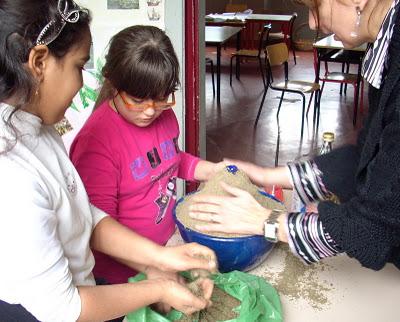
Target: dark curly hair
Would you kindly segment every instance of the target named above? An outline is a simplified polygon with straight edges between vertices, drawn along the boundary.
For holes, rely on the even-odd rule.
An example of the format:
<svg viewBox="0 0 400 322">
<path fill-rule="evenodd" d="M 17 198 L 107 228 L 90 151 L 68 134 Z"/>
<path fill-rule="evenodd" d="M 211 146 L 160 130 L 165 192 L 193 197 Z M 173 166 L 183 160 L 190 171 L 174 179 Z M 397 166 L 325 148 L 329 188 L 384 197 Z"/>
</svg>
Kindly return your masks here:
<svg viewBox="0 0 400 322">
<path fill-rule="evenodd" d="M 35 45 L 39 34 L 48 23 L 53 20 L 60 20 L 60 15 L 58 11 L 58 0 L 0 0 L 0 103 L 12 97 L 17 97 L 18 101 L 13 112 L 7 116 L 2 115 L 7 126 L 11 127 L 15 135 L 15 144 L 17 136 L 15 130 L 12 126 L 11 118 L 16 111 L 30 101 L 35 87 L 35 81 L 28 70 L 23 66 L 28 60 L 30 51 Z M 90 14 L 88 10 L 81 8 L 79 15 L 79 20 L 75 23 L 67 23 L 62 31 L 57 38 L 48 45 L 49 50 L 52 55 L 57 58 L 62 58 L 75 46 L 81 42 L 85 35 L 85 30 L 89 29 L 90 19 Z M 64 0 L 71 7 L 75 5 L 72 0 Z"/>
</svg>

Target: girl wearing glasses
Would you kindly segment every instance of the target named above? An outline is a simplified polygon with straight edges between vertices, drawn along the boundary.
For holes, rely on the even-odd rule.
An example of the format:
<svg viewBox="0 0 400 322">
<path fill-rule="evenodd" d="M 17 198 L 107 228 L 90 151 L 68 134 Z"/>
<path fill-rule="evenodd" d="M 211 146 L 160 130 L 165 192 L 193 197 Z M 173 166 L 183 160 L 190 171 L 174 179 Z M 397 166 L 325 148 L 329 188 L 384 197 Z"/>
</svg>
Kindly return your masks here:
<svg viewBox="0 0 400 322">
<path fill-rule="evenodd" d="M 173 110 L 175 103 L 174 93 L 179 85 L 179 63 L 170 40 L 163 30 L 152 26 L 131 26 L 114 35 L 110 43 L 105 65 L 102 71 L 105 81 L 95 110 L 76 137 L 71 146 L 70 155 L 85 185 L 91 202 L 130 229 L 154 241 L 163 246 L 176 230 L 172 214 L 176 196 L 176 181 L 178 177 L 187 180 L 205 180 L 214 173 L 218 165 L 195 157 L 180 150 L 178 145 L 179 131 L 178 123 Z M 123 282 L 136 273 L 132 268 L 102 253 L 96 252 L 95 276 L 113 284 Z"/>
<path fill-rule="evenodd" d="M 103 321 L 121 316 L 140 307 L 159 302 L 187 313 L 202 309 L 209 305 L 213 282 L 205 278 L 201 284 L 206 298 L 197 298 L 177 280 L 175 272 L 195 268 L 215 270 L 216 261 L 214 253 L 207 248 L 196 244 L 189 244 L 177 247 L 163 247 L 126 228 L 104 212 L 90 203 L 82 181 L 67 155 L 61 140 L 53 125 L 62 119 L 66 110 L 82 85 L 82 69 L 88 59 L 91 40 L 89 28 L 90 14 L 70 0 L 0 0 L 0 124 L 0 252 L 1 256 L 0 275 L 0 321 Z M 93 275 L 94 259 L 91 249 L 109 255 L 130 267 L 147 273 L 149 279 L 140 283 L 96 286 Z M 147 116 L 131 116 L 142 126 L 148 125 L 153 116 L 148 111 L 159 113 L 173 105 L 173 97 L 169 102 L 169 93 L 165 86 L 157 100 L 137 102 Z M 113 108 L 120 109 L 121 115 L 129 112 L 122 105 L 121 93 L 129 103 L 135 104 L 132 97 L 125 92 L 125 87 L 119 87 L 120 93 Z M 133 143 L 122 124 L 120 142 Z M 136 176 L 140 176 L 144 173 L 139 161 L 131 166 Z M 94 137 L 107 146 L 107 138 L 94 131 Z M 107 171 L 96 174 L 110 179 Z M 116 162 L 121 155 L 115 154 L 111 159 Z M 153 150 L 154 165 L 159 161 Z M 173 154 L 169 148 L 159 152 Z M 110 117 L 108 121 L 111 127 L 114 120 Z M 138 141 L 146 139 L 138 136 L 134 139 Z M 145 104 L 149 103 L 152 107 L 148 109 Z M 170 90 L 176 85 L 172 81 Z M 156 87 L 163 88 L 159 82 Z M 165 154 L 158 156 L 165 159 Z"/>
<path fill-rule="evenodd" d="M 287 188 L 295 188 L 304 203 L 309 204 L 318 202 L 318 212 L 292 213 L 282 213 L 262 208 L 252 197 L 240 190 L 226 186 L 226 190 L 232 194 L 232 198 L 218 198 L 210 196 L 197 196 L 197 205 L 193 205 L 192 216 L 205 222 L 200 229 L 207 231 L 221 231 L 262 235 L 274 241 L 287 242 L 293 252 L 307 264 L 341 253 L 345 253 L 359 261 L 361 265 L 374 270 L 380 270 L 388 263 L 392 263 L 400 269 L 400 83 L 400 0 L 298 0 L 309 6 L 309 27 L 328 33 L 333 32 L 336 39 L 341 40 L 346 48 L 356 47 L 366 42 L 371 43 L 364 59 L 363 76 L 369 83 L 369 112 L 356 144 L 341 147 L 325 155 L 306 161 L 289 163 L 286 167 L 266 168 L 243 162 L 235 163 L 248 174 L 255 183 L 261 186 L 278 185 Z M 331 201 L 332 193 L 339 198 L 340 204 Z"/>
</svg>

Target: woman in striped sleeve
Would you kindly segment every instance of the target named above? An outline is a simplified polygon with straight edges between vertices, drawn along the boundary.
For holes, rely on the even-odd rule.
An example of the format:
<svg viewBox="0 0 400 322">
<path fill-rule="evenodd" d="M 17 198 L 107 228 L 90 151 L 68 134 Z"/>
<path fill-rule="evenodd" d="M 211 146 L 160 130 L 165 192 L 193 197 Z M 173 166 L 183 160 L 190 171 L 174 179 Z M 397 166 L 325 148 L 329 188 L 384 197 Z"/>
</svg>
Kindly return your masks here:
<svg viewBox="0 0 400 322">
<path fill-rule="evenodd" d="M 262 208 L 253 198 L 243 191 L 224 185 L 231 197 L 197 196 L 197 204 L 192 206 L 191 216 L 205 221 L 201 228 L 205 231 L 219 231 L 265 235 L 269 240 L 289 243 L 291 250 L 307 264 L 342 253 L 358 260 L 363 266 L 375 270 L 382 269 L 388 262 L 400 267 L 400 100 L 400 29 L 399 0 L 301 0 L 309 9 L 309 27 L 328 33 L 333 32 L 346 48 L 355 47 L 365 42 L 371 43 L 364 61 L 363 76 L 369 84 L 369 113 L 356 144 L 344 146 L 311 160 L 289 163 L 285 167 L 265 168 L 239 161 L 232 161 L 250 176 L 252 181 L 259 186 L 279 185 L 285 188 L 295 188 L 303 202 L 307 204 L 318 202 L 318 212 L 282 213 Z M 332 193 L 340 199 L 339 205 L 329 200 Z"/>
</svg>

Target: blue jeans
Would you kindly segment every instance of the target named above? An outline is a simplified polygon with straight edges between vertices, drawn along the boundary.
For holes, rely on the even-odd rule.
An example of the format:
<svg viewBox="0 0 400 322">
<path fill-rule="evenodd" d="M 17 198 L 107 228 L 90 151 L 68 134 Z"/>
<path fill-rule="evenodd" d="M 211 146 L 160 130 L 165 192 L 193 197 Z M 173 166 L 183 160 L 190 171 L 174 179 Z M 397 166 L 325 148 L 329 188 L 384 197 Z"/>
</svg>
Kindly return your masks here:
<svg viewBox="0 0 400 322">
<path fill-rule="evenodd" d="M 25 309 L 22 305 L 16 304 L 10 304 L 6 302 L 0 300 L 0 321 L 5 322 L 39 322 L 34 316 Z"/>
<path fill-rule="evenodd" d="M 1 300 L 0 301 L 0 321 L 3 322 L 40 322 L 20 304 L 10 304 Z M 96 285 L 106 285 L 108 284 L 105 280 L 101 279 L 96 279 Z M 119 318 L 108 321 L 109 322 L 122 322 L 124 317 Z"/>
</svg>

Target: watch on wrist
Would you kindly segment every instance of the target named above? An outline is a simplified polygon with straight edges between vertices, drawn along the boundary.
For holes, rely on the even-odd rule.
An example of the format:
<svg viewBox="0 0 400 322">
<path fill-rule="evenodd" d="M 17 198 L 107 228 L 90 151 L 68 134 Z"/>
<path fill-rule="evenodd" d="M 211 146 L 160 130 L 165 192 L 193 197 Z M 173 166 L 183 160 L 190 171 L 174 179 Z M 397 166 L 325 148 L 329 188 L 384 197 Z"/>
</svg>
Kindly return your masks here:
<svg viewBox="0 0 400 322">
<path fill-rule="evenodd" d="M 273 209 L 270 215 L 264 222 L 264 238 L 273 243 L 277 243 L 278 241 L 278 234 L 279 224 L 278 219 L 281 214 L 285 212 L 282 211 L 277 209 Z"/>
</svg>

